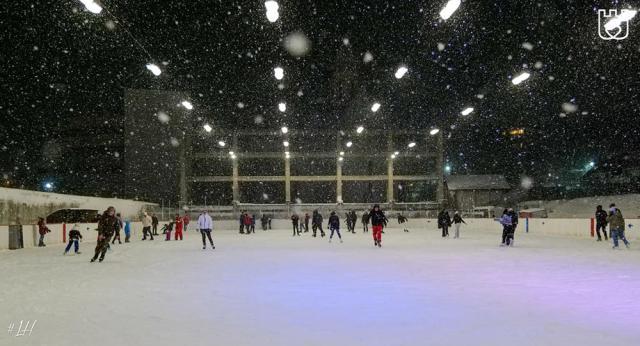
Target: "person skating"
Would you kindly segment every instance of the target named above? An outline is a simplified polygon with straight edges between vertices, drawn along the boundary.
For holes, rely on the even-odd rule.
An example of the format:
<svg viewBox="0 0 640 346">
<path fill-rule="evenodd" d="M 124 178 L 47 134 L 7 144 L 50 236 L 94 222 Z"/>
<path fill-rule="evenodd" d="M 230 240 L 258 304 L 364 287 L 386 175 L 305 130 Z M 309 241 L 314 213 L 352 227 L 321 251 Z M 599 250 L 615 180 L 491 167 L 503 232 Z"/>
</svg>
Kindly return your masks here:
<svg viewBox="0 0 640 346">
<path fill-rule="evenodd" d="M 244 233 L 245 223 L 244 225 L 245 219 L 245 212 L 243 212 L 240 214 L 239 225 L 239 232 L 240 234 L 244 234 L 245 232 Z"/>
<path fill-rule="evenodd" d="M 317 233 L 318 228 L 319 229 L 321 233 L 321 237 L 325 237 L 325 233 L 322 227 L 323 219 L 322 215 L 317 211 L 319 210 L 314 210 L 313 212 L 312 221 L 312 225 L 313 237 L 316 237 Z"/>
<path fill-rule="evenodd" d="M 292 214 L 291 218 L 293 230 L 293 236 L 295 237 L 296 235 L 300 236 L 299 221 L 299 216 L 295 213 L 293 214 Z"/>
<path fill-rule="evenodd" d="M 397 219 L 399 224 L 403 224 L 407 222 L 409 220 L 406 217 L 401 214 L 398 214 Z M 409 231 L 405 225 L 404 230 L 404 232 L 408 233 Z"/>
<path fill-rule="evenodd" d="M 355 211 L 352 210 L 350 215 L 352 227 L 352 233 L 355 234 L 355 229 L 357 225 L 358 217 Z"/>
<path fill-rule="evenodd" d="M 99 260 L 101 263 L 104 259 L 109 246 L 109 243 L 111 238 L 115 232 L 118 226 L 118 221 L 115 215 L 115 207 L 110 206 L 102 215 L 98 224 L 98 236 L 97 243 L 94 256 L 91 260 L 92 263 L 100 256 Z"/>
<path fill-rule="evenodd" d="M 163 232 L 161 233 L 165 235 L 165 241 L 170 241 L 171 239 L 171 234 L 173 230 L 173 226 L 174 224 L 173 222 L 169 222 L 169 223 L 164 225 L 161 230 Z"/>
<path fill-rule="evenodd" d="M 362 216 L 361 221 L 361 222 L 363 226 L 363 233 L 368 233 L 369 229 L 368 228 L 370 211 L 365 211 Z"/>
<path fill-rule="evenodd" d="M 511 240 L 513 236 L 513 231 L 512 216 L 507 209 L 505 209 L 499 221 L 503 228 L 502 242 L 501 246 L 508 246 L 512 245 Z"/>
<path fill-rule="evenodd" d="M 251 234 L 251 229 L 252 219 L 246 210 L 243 216 L 243 221 L 245 232 L 247 235 Z"/>
<path fill-rule="evenodd" d="M 267 230 L 268 220 L 268 218 L 266 214 L 262 214 L 261 221 L 262 230 L 265 231 Z"/>
<path fill-rule="evenodd" d="M 116 239 L 120 245 L 121 244 L 122 244 L 120 236 L 120 230 L 124 228 L 124 224 L 120 213 L 118 213 L 117 212 L 116 217 L 118 221 L 118 226 L 117 228 L 111 244 L 115 244 Z"/>
<path fill-rule="evenodd" d="M 251 233 L 255 233 L 255 230 L 256 218 L 255 214 L 252 214 L 251 217 L 251 224 L 250 229 Z"/>
<path fill-rule="evenodd" d="M 454 214 L 453 220 L 454 228 L 454 239 L 456 239 L 460 238 L 460 229 L 462 223 L 466 224 L 466 223 L 462 218 L 458 212 L 457 210 Z"/>
<path fill-rule="evenodd" d="M 606 211 L 604 211 L 602 205 L 598 205 L 596 209 L 595 215 L 596 225 L 597 241 L 602 241 L 602 237 L 600 232 L 602 229 L 602 233 L 604 236 L 605 241 L 607 241 L 608 240 L 606 228 L 607 226 L 607 219 L 608 215 Z"/>
<path fill-rule="evenodd" d="M 508 208 L 508 212 L 511 217 L 512 221 L 512 226 L 510 230 L 510 246 L 514 246 L 514 235 L 517 229 L 517 228 L 519 221 L 518 213 L 515 212 L 513 208 Z"/>
<path fill-rule="evenodd" d="M 183 235 L 184 219 L 178 214 L 176 214 L 175 223 L 175 234 L 174 238 L 176 241 L 179 240 L 183 240 Z"/>
<path fill-rule="evenodd" d="M 155 235 L 159 235 L 158 233 L 158 229 L 159 221 L 155 213 L 152 213 L 151 217 L 152 221 L 152 234 Z"/>
<path fill-rule="evenodd" d="M 186 232 L 188 231 L 188 226 L 190 223 L 190 216 L 188 212 L 186 211 L 185 211 L 182 220 L 183 218 L 183 231 Z"/>
<path fill-rule="evenodd" d="M 129 243 L 130 242 L 131 230 L 131 223 L 128 219 L 127 221 L 126 219 L 124 227 L 125 239 L 125 243 Z"/>
<path fill-rule="evenodd" d="M 39 239 L 38 247 L 45 247 L 44 239 L 46 234 L 51 232 L 49 228 L 47 226 L 44 218 L 40 217 L 39 216 L 37 226 L 38 224 L 38 231 L 40 236 Z"/>
<path fill-rule="evenodd" d="M 610 226 L 610 236 L 613 241 L 613 249 L 619 249 L 619 244 L 618 239 L 622 240 L 626 247 L 629 248 L 630 244 L 627 240 L 624 233 L 625 229 L 625 221 L 621 212 L 620 209 L 616 208 L 613 203 L 610 211 L 610 215 L 608 216 L 607 221 Z"/>
<path fill-rule="evenodd" d="M 449 232 L 448 230 L 452 223 L 451 220 L 449 213 L 445 210 L 443 210 L 439 213 L 438 218 L 438 228 L 442 229 L 442 238 L 447 237 L 449 236 Z"/>
<path fill-rule="evenodd" d="M 304 222 L 304 233 L 309 232 L 309 222 L 311 218 L 309 214 L 307 213 L 305 213 Z"/>
<path fill-rule="evenodd" d="M 369 214 L 369 219 L 372 225 L 372 230 L 374 242 L 374 246 L 381 247 L 382 233 L 383 227 L 387 225 L 387 219 L 384 213 L 380 208 L 379 204 L 375 204 Z"/>
<path fill-rule="evenodd" d="M 345 220 L 347 227 L 347 231 L 349 234 L 352 230 L 352 226 L 351 215 L 350 211 L 345 214 Z"/>
<path fill-rule="evenodd" d="M 144 211 L 142 219 L 143 231 L 143 237 L 142 239 L 143 241 L 147 239 L 147 235 L 151 236 L 150 237 L 150 240 L 154 240 L 153 234 L 151 230 L 152 220 L 152 218 L 147 214 L 149 213 L 145 212 Z"/>
<path fill-rule="evenodd" d="M 198 227 L 201 233 L 202 237 L 203 246 L 203 250 L 206 249 L 206 241 L 208 237 L 212 250 L 216 248 L 215 247 L 211 237 L 211 233 L 213 225 L 213 221 L 211 217 L 206 210 L 198 217 Z"/>
<path fill-rule="evenodd" d="M 64 254 L 65 255 L 68 253 L 71 248 L 72 244 L 74 246 L 74 250 L 75 254 L 82 254 L 79 250 L 79 242 L 82 238 L 82 236 L 80 232 L 80 226 L 77 222 L 69 232 L 68 236 L 69 240 L 68 244 L 65 249 Z"/>
<path fill-rule="evenodd" d="M 332 211 L 329 218 L 328 223 L 328 227 L 331 231 L 329 242 L 331 242 L 334 235 L 334 232 L 337 233 L 341 243 L 343 242 L 340 232 L 340 221 L 338 216 L 335 211 Z"/>
</svg>

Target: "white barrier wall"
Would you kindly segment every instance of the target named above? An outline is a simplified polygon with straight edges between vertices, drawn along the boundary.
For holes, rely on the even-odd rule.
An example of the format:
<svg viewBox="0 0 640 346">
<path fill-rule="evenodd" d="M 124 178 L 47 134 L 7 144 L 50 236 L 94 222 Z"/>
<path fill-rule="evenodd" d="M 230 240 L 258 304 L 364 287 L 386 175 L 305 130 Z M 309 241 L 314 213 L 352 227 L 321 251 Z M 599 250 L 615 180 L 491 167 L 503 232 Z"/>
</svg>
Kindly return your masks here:
<svg viewBox="0 0 640 346">
<path fill-rule="evenodd" d="M 591 238 L 591 219 L 528 219 L 528 234 L 536 235 Z M 406 227 L 412 231 L 439 232 L 436 219 L 412 219 L 400 226 L 395 219 L 390 219 L 388 227 L 396 229 Z M 494 219 L 465 219 L 467 224 L 462 226 L 465 230 L 498 233 L 502 233 L 502 226 Z M 53 224 L 48 226 L 51 231 L 45 237 L 45 245 L 61 244 L 65 241 L 64 232 L 68 233 L 73 225 Z M 36 225 L 23 225 L 24 248 L 38 247 L 39 234 Z M 631 241 L 640 240 L 640 219 L 627 219 L 625 236 Z M 214 232 L 223 231 L 239 232 L 239 220 L 218 220 L 214 220 Z M 97 239 L 96 224 L 80 224 L 84 242 L 93 242 Z M 139 241 L 142 236 L 142 222 L 131 222 L 131 241 Z M 8 249 L 9 239 L 8 226 L 0 226 L 0 250 Z M 289 230 L 293 227 L 290 220 L 278 219 L 272 221 L 272 229 L 283 230 Z M 527 219 L 521 219 L 517 231 L 519 233 L 527 231 Z M 189 230 L 194 230 L 198 227 L 195 219 L 189 225 Z M 256 232 L 262 232 L 261 224 L 258 219 L 256 226 Z M 356 230 L 361 232 L 362 226 L 358 221 Z M 160 223 L 158 230 L 160 232 L 164 223 Z M 121 239 L 124 240 L 124 231 L 121 231 Z M 326 232 L 326 218 L 323 227 Z M 347 228 L 343 221 L 342 227 Z"/>
</svg>

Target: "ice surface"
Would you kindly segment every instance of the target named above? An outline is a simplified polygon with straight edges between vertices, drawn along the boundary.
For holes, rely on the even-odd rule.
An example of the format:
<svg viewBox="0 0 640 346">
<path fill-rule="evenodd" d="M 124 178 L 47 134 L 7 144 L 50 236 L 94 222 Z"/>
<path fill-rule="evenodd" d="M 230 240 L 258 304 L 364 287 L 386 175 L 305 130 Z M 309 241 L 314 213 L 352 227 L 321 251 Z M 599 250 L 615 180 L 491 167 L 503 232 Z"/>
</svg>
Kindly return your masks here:
<svg viewBox="0 0 640 346">
<path fill-rule="evenodd" d="M 64 257 L 61 246 L 0 252 L 0 293 L 0 321 L 6 326 L 20 320 L 39 320 L 31 336 L 17 338 L 0 332 L 0 345 L 511 345 L 637 345 L 640 338 L 640 247 L 615 251 L 607 244 L 584 239 L 549 237 L 516 233 L 516 248 L 498 248 L 499 233 L 463 230 L 461 239 L 440 239 L 436 230 L 405 233 L 395 228 L 385 231 L 382 250 L 373 247 L 370 234 L 344 234 L 345 243 L 328 243 L 327 238 L 312 238 L 307 233 L 296 239 L 286 230 L 264 232 L 257 229 L 255 235 L 243 236 L 230 231 L 214 232 L 217 250 L 202 250 L 199 235 L 189 230 L 184 242 L 139 242 L 114 246 L 104 263 L 89 264 L 92 242 L 81 243 L 82 255 Z"/>
</svg>

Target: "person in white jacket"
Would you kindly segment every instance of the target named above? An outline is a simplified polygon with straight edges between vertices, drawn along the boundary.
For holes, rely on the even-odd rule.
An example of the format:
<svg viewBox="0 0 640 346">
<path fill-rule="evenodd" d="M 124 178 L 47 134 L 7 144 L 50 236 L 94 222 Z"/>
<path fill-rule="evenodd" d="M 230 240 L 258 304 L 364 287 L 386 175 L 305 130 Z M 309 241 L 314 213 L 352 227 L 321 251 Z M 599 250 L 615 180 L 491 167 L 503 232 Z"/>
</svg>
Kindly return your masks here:
<svg viewBox="0 0 640 346">
<path fill-rule="evenodd" d="M 150 217 L 146 211 L 143 214 L 142 220 L 143 230 L 143 237 L 142 239 L 143 241 L 147 239 L 147 233 L 150 237 L 150 240 L 154 240 L 153 233 L 151 232 L 152 220 L 151 215 Z"/>
<path fill-rule="evenodd" d="M 198 217 L 198 227 L 202 235 L 203 249 L 206 249 L 206 239 L 208 238 L 212 249 L 215 249 L 215 247 L 211 237 L 211 233 L 213 226 L 213 221 L 211 217 L 206 210 Z"/>
</svg>

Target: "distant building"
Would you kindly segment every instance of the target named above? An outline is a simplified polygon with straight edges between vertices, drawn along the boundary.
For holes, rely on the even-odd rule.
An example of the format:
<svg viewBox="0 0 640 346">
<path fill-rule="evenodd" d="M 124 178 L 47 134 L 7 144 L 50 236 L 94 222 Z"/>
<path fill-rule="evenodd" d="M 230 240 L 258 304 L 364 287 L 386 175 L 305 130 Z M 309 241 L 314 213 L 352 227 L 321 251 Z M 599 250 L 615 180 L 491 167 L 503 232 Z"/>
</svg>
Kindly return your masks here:
<svg viewBox="0 0 640 346">
<path fill-rule="evenodd" d="M 449 195 L 449 199 L 453 207 L 460 210 L 469 210 L 479 206 L 493 205 L 502 200 L 505 195 L 511 188 L 503 175 L 453 175 L 446 178 L 446 185 Z"/>
</svg>

